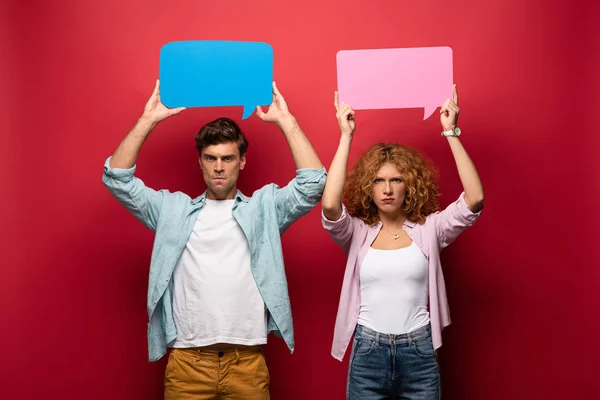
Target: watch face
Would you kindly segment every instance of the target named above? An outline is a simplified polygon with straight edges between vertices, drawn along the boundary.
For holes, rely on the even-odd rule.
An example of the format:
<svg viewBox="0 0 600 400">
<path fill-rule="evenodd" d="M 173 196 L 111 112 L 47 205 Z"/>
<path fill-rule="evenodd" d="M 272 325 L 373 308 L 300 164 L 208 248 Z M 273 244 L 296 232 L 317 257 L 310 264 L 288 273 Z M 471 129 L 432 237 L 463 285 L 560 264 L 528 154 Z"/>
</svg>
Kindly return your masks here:
<svg viewBox="0 0 600 400">
<path fill-rule="evenodd" d="M 454 129 L 454 133 L 457 137 L 458 136 L 461 134 L 461 131 L 459 127 L 455 127 Z"/>
</svg>

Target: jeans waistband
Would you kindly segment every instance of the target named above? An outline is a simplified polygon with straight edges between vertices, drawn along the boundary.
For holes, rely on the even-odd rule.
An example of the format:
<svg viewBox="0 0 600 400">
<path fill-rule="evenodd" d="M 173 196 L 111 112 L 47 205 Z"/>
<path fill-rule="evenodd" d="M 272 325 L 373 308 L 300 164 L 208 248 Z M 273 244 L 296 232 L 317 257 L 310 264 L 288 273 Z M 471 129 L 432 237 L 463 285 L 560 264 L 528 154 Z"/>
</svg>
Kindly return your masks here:
<svg viewBox="0 0 600 400">
<path fill-rule="evenodd" d="M 403 334 L 386 334 L 375 331 L 362 325 L 357 325 L 355 336 L 383 344 L 393 345 L 404 344 L 409 344 L 413 342 L 418 341 L 431 336 L 431 326 L 428 324 L 411 332 Z"/>
</svg>

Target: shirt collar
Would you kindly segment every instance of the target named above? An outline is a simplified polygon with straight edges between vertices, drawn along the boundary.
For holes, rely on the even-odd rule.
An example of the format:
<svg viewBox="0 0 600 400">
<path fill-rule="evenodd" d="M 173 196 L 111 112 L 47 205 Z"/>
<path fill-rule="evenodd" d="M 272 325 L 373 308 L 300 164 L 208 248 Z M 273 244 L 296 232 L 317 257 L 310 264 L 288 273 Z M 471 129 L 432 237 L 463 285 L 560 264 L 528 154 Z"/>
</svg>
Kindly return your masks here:
<svg viewBox="0 0 600 400">
<path fill-rule="evenodd" d="M 201 204 L 205 204 L 206 202 L 206 192 L 207 194 L 206 190 L 204 193 L 192 200 L 192 205 Z M 235 198 L 238 202 L 241 201 L 246 203 L 248 202 L 250 198 L 245 195 L 239 190 L 238 189 Z"/>
</svg>

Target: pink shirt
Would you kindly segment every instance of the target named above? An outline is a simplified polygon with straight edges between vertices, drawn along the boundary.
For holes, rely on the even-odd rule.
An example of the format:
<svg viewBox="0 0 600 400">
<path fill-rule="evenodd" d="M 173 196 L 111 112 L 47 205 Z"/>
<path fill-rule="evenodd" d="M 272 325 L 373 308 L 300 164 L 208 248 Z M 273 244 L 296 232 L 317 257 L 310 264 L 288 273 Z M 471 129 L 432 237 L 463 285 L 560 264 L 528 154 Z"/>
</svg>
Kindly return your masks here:
<svg viewBox="0 0 600 400">
<path fill-rule="evenodd" d="M 451 323 L 440 257 L 440 251 L 454 241 L 463 230 L 475 223 L 481 212 L 473 213 L 466 205 L 463 192 L 457 200 L 442 211 L 430 214 L 423 225 L 406 220 L 402 227 L 427 258 L 429 271 L 429 308 L 433 343 L 435 350 L 442 345 L 441 330 Z M 330 221 L 322 213 L 322 224 L 332 238 L 348 255 L 334 332 L 332 356 L 341 361 L 350 342 L 358 320 L 360 305 L 360 266 L 370 246 L 377 236 L 382 226 L 381 221 L 372 227 L 358 218 L 353 217 L 348 214 L 346 207 L 342 203 L 342 214 L 337 221 Z"/>
</svg>

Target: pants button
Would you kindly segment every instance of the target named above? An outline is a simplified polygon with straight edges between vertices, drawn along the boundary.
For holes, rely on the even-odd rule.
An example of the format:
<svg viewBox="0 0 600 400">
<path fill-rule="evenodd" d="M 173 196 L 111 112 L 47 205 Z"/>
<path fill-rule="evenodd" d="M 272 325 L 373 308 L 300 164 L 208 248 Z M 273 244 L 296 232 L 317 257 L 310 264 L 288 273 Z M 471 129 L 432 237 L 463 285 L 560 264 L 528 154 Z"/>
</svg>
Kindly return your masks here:
<svg viewBox="0 0 600 400">
<path fill-rule="evenodd" d="M 225 352 L 221 351 L 218 353 L 218 356 L 219 358 L 223 357 L 224 353 Z"/>
</svg>

